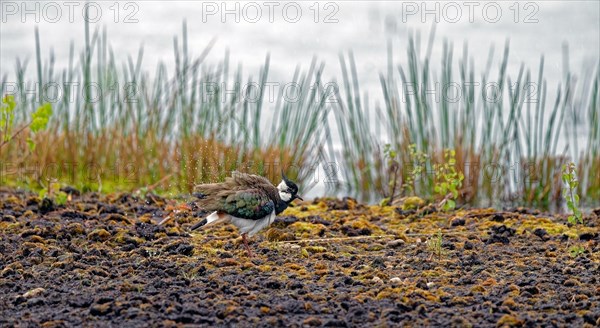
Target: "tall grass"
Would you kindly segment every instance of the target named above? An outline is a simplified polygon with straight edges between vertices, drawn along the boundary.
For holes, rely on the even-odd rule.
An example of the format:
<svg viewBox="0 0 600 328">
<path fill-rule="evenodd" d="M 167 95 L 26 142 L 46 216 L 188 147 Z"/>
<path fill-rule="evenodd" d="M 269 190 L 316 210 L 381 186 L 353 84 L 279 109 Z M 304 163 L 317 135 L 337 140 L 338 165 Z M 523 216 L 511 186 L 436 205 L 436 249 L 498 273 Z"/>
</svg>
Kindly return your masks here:
<svg viewBox="0 0 600 328">
<path fill-rule="evenodd" d="M 117 62 L 105 30 L 92 31 L 85 25 L 85 46 L 78 54 L 71 43 L 67 68 L 57 71 L 53 52 L 47 59 L 41 55 L 45 45 L 37 29 L 34 34 L 36 55 L 33 69 L 40 85 L 75 83 L 96 88 L 63 89 L 61 97 L 52 101 L 55 113 L 47 132 L 36 135 L 38 146 L 34 152 L 27 151 L 25 135 L 1 150 L 0 159 L 12 168 L 2 183 L 18 180 L 20 172 L 27 171 L 25 184 L 43 186 L 47 177 L 55 177 L 86 190 L 133 189 L 149 185 L 163 190 L 190 191 L 196 183 L 220 180 L 234 169 L 267 175 L 275 181 L 281 166 L 300 182 L 304 191 L 312 185 L 311 174 L 315 166 L 336 160 L 343 178 L 338 192 L 373 201 L 389 194 L 389 183 L 397 173 L 398 187 L 408 180 L 412 166 L 423 165 L 423 174 L 408 188 L 399 188 L 398 196 L 416 195 L 433 198 L 435 183 L 433 168 L 444 160 L 443 149 L 455 149 L 458 169 L 466 177 L 459 201 L 470 204 L 502 206 L 505 202 L 550 207 L 561 203 L 560 166 L 568 160 L 576 160 L 583 202 L 593 203 L 600 199 L 600 140 L 599 65 L 579 77 L 568 71 L 568 48 L 564 47 L 564 73 L 561 81 L 547 81 L 544 75 L 546 63 L 543 55 L 534 69 L 522 65 L 515 71 L 509 71 L 510 46 L 507 40 L 498 58 L 494 47 L 489 49 L 487 63 L 483 68 L 476 68 L 466 43 L 458 54 L 450 41 L 437 42 L 434 29 L 421 50 L 420 37 L 410 36 L 404 53 L 395 54 L 391 42 L 388 48 L 388 60 L 379 77 L 381 94 L 374 97 L 364 91 L 352 51 L 339 56 L 341 78 L 333 103 L 322 77 L 325 66 L 314 59 L 304 71 L 297 67 L 292 79 L 300 91 L 292 102 L 280 87 L 273 104 L 266 97 L 267 88 L 243 88 L 250 85 L 264 86 L 269 80 L 270 57 L 266 58 L 256 77 L 243 75 L 241 67 L 231 68 L 228 51 L 218 63 L 207 63 L 214 39 L 197 55 L 189 49 L 187 28 L 184 21 L 181 34 L 173 39 L 174 71 L 161 62 L 153 73 L 144 70 L 144 48 L 121 64 Z M 19 91 L 16 97 L 19 108 L 16 120 L 22 123 L 47 95 L 39 86 L 33 94 L 34 82 L 28 80 L 29 61 L 16 59 L 15 75 Z M 400 170 L 391 170 L 384 153 L 386 143 L 397 151 Z M 410 152 L 412 145 L 429 159 L 424 163 L 416 163 Z M 432 58 L 433 49 L 442 46 L 442 58 Z M 341 154 L 335 154 L 333 140 L 340 140 Z M 383 104 L 374 106 L 369 97 L 383 99 Z M 444 91 L 460 90 L 459 99 Z M 430 90 L 442 91 L 440 95 L 431 94 Z M 6 94 L 4 82 L 0 93 Z"/>
<path fill-rule="evenodd" d="M 393 46 L 388 46 L 388 62 L 385 73 L 380 73 L 381 88 L 384 101 L 383 107 L 371 107 L 361 101 L 353 56 L 349 54 L 349 62 L 342 56 L 340 63 L 343 74 L 343 86 L 335 112 L 340 138 L 345 146 L 343 156 L 348 192 L 358 186 L 364 199 L 375 199 L 389 191 L 390 171 L 382 153 L 383 145 L 388 143 L 397 151 L 402 168 L 399 172 L 399 181 L 406 181 L 413 165 L 423 165 L 425 173 L 416 181 L 413 190 L 401 190 L 399 196 L 407 196 L 411 193 L 432 198 L 435 184 L 432 168 L 443 161 L 443 149 L 456 149 L 457 165 L 466 177 L 461 199 L 467 203 L 499 206 L 515 202 L 543 207 L 561 205 L 561 190 L 560 167 L 568 160 L 576 160 L 581 181 L 580 191 L 588 202 L 597 204 L 600 194 L 598 179 L 600 141 L 597 136 L 600 125 L 598 95 L 599 66 L 578 85 L 573 74 L 566 70 L 564 80 L 555 86 L 556 99 L 548 100 L 548 82 L 544 77 L 544 57 L 541 58 L 536 72 L 522 65 L 514 76 L 507 70 L 510 48 L 508 40 L 497 65 L 493 66 L 494 48 L 490 49 L 486 67 L 478 74 L 465 44 L 462 49 L 462 56 L 456 60 L 453 51 L 453 45 L 445 41 L 438 75 L 433 73 L 431 53 L 435 43 L 435 28 L 430 35 L 423 56 L 417 38 L 411 34 L 406 49 L 406 64 L 394 64 Z M 448 94 L 436 97 L 429 91 L 449 86 L 461 90 L 462 96 L 458 98 Z M 430 160 L 424 164 L 417 164 L 409 155 L 409 146 L 413 145 Z M 493 82 L 497 96 L 476 88 L 472 82 L 478 82 L 482 87 Z M 577 147 L 577 133 L 583 133 L 587 143 L 585 149 Z M 375 123 L 363 118 L 370 112 L 376 112 L 378 119 Z M 564 53 L 564 61 L 568 62 L 568 54 Z M 588 117 L 577 121 L 578 115 Z M 560 141 L 566 146 L 558 149 Z"/>
<path fill-rule="evenodd" d="M 2 153 L 2 162 L 36 171 L 26 175 L 30 183 L 43 185 L 46 177 L 57 177 L 65 183 L 75 184 L 86 190 L 124 188 L 129 189 L 152 185 L 160 180 L 162 190 L 192 191 L 194 184 L 222 179 L 236 169 L 266 175 L 276 180 L 281 168 L 288 170 L 290 177 L 298 178 L 304 188 L 310 188 L 309 170 L 300 170 L 318 162 L 323 150 L 319 145 L 326 144 L 323 127 L 329 111 L 324 94 L 308 86 L 320 84 L 323 65 L 314 60 L 306 71 L 297 70 L 291 82 L 301 86 L 294 99 L 283 97 L 281 87 L 275 104 L 266 99 L 270 60 L 268 55 L 256 78 L 242 76 L 241 69 L 231 70 L 228 53 L 219 63 L 210 65 L 205 60 L 215 40 L 199 54 L 192 54 L 188 46 L 187 29 L 184 21 L 181 35 L 173 40 L 175 71 L 170 73 L 162 62 L 153 74 L 143 71 L 144 48 L 140 48 L 136 56 L 131 56 L 122 64 L 117 63 L 105 30 L 92 32 L 85 23 L 85 47 L 77 56 L 71 43 L 68 67 L 61 71 L 55 70 L 53 53 L 47 58 L 42 58 L 40 48 L 44 45 L 36 28 L 35 35 L 37 80 L 44 86 L 52 85 L 62 86 L 76 84 L 80 86 L 78 90 L 66 88 L 61 98 L 50 100 L 54 108 L 54 115 L 47 132 L 37 136 L 38 147 L 31 153 L 25 152 L 23 137 Z M 26 81 L 28 62 L 17 61 L 16 73 L 19 92 L 16 96 L 20 123 L 39 104 L 53 97 L 38 86 L 38 94 L 27 93 L 33 88 L 33 82 Z M 47 167 L 57 168 L 51 174 Z M 65 166 L 71 166 L 71 172 Z"/>
</svg>

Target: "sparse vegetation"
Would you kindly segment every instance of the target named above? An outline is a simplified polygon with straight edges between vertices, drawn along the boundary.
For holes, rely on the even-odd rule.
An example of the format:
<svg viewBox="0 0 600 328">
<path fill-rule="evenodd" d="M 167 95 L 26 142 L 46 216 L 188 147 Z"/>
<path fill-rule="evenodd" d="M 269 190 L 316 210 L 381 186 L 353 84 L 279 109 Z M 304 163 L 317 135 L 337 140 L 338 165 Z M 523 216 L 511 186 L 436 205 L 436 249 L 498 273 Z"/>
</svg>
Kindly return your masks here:
<svg viewBox="0 0 600 328">
<path fill-rule="evenodd" d="M 585 249 L 583 246 L 577 245 L 578 246 L 573 246 L 569 248 L 569 251 L 570 255 L 574 258 L 576 258 L 585 253 Z"/>
<path fill-rule="evenodd" d="M 181 276 L 185 279 L 192 281 L 198 280 L 201 276 L 201 275 L 199 272 L 200 269 L 198 268 L 191 268 L 186 270 L 182 269 L 180 270 Z M 143 288 L 143 286 L 139 286 L 142 288 Z"/>
<path fill-rule="evenodd" d="M 461 172 L 457 172 L 455 168 L 456 164 L 455 155 L 455 150 L 444 150 L 444 164 L 437 164 L 434 166 L 436 182 L 434 188 L 435 191 L 442 199 L 440 203 L 442 209 L 447 211 L 452 210 L 456 207 L 456 200 L 458 197 L 459 190 L 461 187 L 464 176 Z"/>
<path fill-rule="evenodd" d="M 387 191 L 388 192 L 384 191 L 384 199 L 381 204 L 383 205 L 392 204 L 396 195 L 396 190 L 398 186 L 398 173 L 400 169 L 400 163 L 396 160 L 397 155 L 396 151 L 392 149 L 390 144 L 386 144 L 384 148 L 384 155 L 387 161 L 388 173 L 389 180 L 388 185 Z"/>
<path fill-rule="evenodd" d="M 33 112 L 29 121 L 13 133 L 15 122 L 15 109 L 17 105 L 13 95 L 5 95 L 0 106 L 0 135 L 2 137 L 0 145 L 0 149 L 12 141 L 21 134 L 24 134 L 28 128 L 32 136 L 36 133 L 45 129 L 52 114 L 52 107 L 50 103 L 45 103 L 37 108 L 36 112 Z M 25 139 L 30 151 L 34 150 L 36 145 L 31 136 Z"/>
<path fill-rule="evenodd" d="M 416 195 L 415 186 L 416 181 L 417 181 L 423 177 L 424 173 L 426 173 L 426 163 L 428 156 L 424 153 L 417 150 L 416 144 L 412 144 L 408 146 L 409 154 L 409 172 L 404 181 L 403 186 L 405 192 L 409 195 Z"/>
<path fill-rule="evenodd" d="M 2 98 L 2 102 L 0 108 L 0 128 L 2 128 L 2 146 L 6 143 L 13 139 L 12 132 L 13 127 L 14 123 L 14 110 L 16 106 L 13 96 L 6 95 Z"/>
<path fill-rule="evenodd" d="M 60 190 L 60 184 L 54 179 L 49 179 L 45 188 L 41 189 L 38 194 L 41 199 L 47 198 L 51 200 L 58 205 L 63 205 L 67 202 L 69 195 L 66 193 Z"/>
<path fill-rule="evenodd" d="M 443 237 L 442 232 L 443 231 L 439 230 L 436 234 L 431 236 L 427 241 L 427 248 L 431 254 L 430 258 L 434 256 L 437 256 L 440 260 L 446 253 L 442 246 L 443 242 Z"/>
<path fill-rule="evenodd" d="M 575 164 L 573 162 L 563 165 L 562 172 L 562 180 L 565 185 L 564 196 L 566 200 L 568 209 L 571 211 L 572 215 L 569 215 L 568 222 L 572 224 L 576 224 L 578 223 L 583 224 L 583 218 L 582 213 L 579 207 L 579 203 L 580 199 L 577 193 L 577 189 L 579 185 Z"/>
</svg>

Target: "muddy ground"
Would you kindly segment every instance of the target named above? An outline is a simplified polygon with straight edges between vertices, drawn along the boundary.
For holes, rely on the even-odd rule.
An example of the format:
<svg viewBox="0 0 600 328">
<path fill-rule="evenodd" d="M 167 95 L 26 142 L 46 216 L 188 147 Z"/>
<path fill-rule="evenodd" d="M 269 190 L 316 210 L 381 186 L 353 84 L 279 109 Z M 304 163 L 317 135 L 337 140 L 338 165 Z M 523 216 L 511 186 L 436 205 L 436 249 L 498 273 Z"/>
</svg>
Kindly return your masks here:
<svg viewBox="0 0 600 328">
<path fill-rule="evenodd" d="M 327 326 L 331 327 L 400 326 L 600 326 L 600 212 L 587 214 L 584 225 L 570 226 L 564 215 L 555 215 L 519 208 L 503 210 L 476 209 L 442 213 L 429 206 L 417 210 L 361 205 L 350 199 L 306 201 L 288 209 L 270 228 L 251 239 L 254 258 L 248 258 L 234 226 L 225 225 L 191 233 L 187 229 L 204 214 L 193 205 L 193 199 L 164 199 L 154 195 L 141 197 L 128 194 L 107 195 L 74 193 L 66 205 L 57 205 L 26 192 L 1 190 L 0 198 L 0 326 L 197 326 Z M 163 226 L 156 225 L 166 217 L 173 219 Z"/>
</svg>

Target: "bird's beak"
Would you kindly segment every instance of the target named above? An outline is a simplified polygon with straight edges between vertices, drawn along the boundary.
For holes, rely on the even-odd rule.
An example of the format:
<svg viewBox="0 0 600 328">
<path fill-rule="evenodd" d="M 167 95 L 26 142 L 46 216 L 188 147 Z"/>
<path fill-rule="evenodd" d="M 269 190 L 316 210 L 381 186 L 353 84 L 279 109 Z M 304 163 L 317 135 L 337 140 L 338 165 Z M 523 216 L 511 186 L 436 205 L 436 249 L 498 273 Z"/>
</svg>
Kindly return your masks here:
<svg viewBox="0 0 600 328">
<path fill-rule="evenodd" d="M 294 195 L 296 196 L 293 198 L 297 199 L 301 199 L 299 200 L 304 201 L 302 197 L 298 195 Z"/>
</svg>

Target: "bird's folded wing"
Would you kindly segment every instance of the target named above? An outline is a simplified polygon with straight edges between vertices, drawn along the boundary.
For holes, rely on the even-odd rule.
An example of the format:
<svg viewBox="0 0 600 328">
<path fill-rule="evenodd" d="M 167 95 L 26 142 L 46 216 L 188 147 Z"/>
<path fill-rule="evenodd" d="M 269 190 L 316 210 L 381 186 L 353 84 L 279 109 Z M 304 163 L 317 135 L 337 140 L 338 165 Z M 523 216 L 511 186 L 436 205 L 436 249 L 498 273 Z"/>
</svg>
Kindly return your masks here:
<svg viewBox="0 0 600 328">
<path fill-rule="evenodd" d="M 259 189 L 249 189 L 238 191 L 227 196 L 224 201 L 223 208 L 225 212 L 233 216 L 240 218 L 252 220 L 259 220 L 270 214 L 274 211 L 275 207 L 273 200 L 263 191 Z"/>
</svg>

